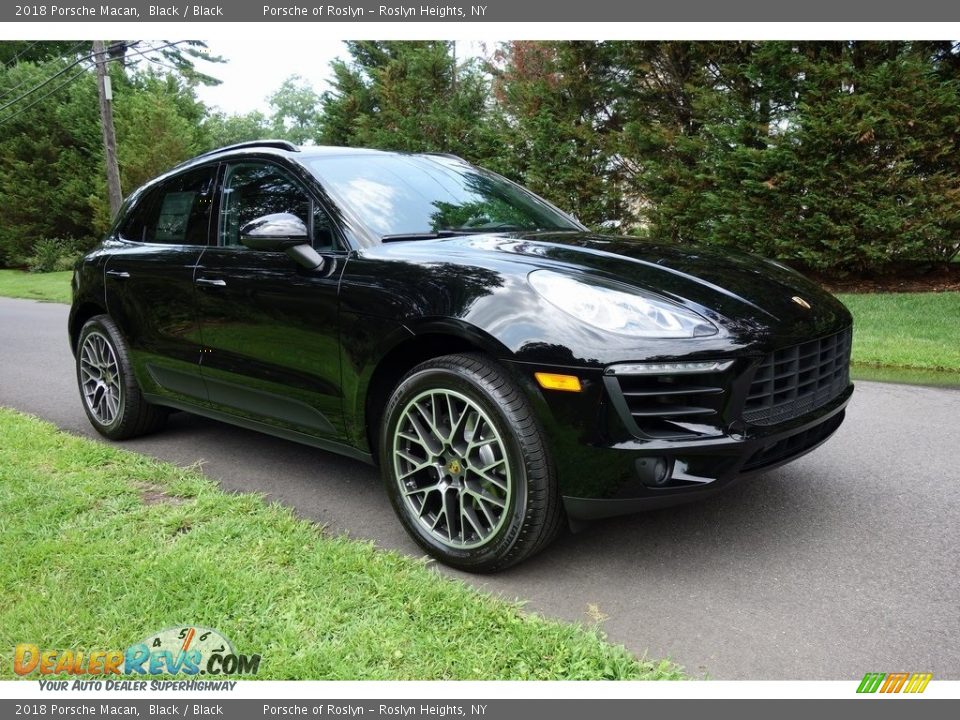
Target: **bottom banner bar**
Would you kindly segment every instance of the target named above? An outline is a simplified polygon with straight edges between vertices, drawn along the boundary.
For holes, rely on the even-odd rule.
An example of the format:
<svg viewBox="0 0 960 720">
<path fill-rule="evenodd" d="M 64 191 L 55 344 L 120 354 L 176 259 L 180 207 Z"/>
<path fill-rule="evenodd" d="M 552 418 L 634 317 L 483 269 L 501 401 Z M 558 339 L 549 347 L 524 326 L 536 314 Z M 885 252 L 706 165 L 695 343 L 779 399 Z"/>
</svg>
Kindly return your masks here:
<svg viewBox="0 0 960 720">
<path fill-rule="evenodd" d="M 805 719 L 826 714 L 843 713 L 844 720 L 855 720 L 860 717 L 882 720 L 904 717 L 903 699 L 886 700 L 876 695 L 846 700 L 748 700 L 744 699 L 714 700 L 611 699 L 571 700 L 518 699 L 512 700 L 439 700 L 301 699 L 290 701 L 239 699 L 217 700 L 122 700 L 118 699 L 35 701 L 0 700 L 0 717 L 74 718 L 78 717 L 95 718 L 133 717 L 144 718 L 225 718 L 229 720 L 247 720 L 265 718 L 327 717 L 432 718 L 462 717 L 492 719 L 549 717 L 553 720 L 581 720 L 586 717 L 633 720 L 651 713 L 660 713 L 673 719 L 735 714 L 739 719 L 776 717 L 780 720 Z M 960 700 L 915 700 L 909 710 L 911 720 L 926 720 L 960 716 Z"/>
</svg>

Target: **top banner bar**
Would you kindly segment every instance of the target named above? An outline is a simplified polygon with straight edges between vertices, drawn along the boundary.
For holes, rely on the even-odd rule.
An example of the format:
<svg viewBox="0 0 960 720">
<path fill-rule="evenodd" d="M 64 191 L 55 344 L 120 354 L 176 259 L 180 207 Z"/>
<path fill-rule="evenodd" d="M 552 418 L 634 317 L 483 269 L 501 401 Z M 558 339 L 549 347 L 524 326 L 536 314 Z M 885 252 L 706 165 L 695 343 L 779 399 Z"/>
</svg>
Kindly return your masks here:
<svg viewBox="0 0 960 720">
<path fill-rule="evenodd" d="M 891 0 L 874 0 L 869 6 L 850 0 L 808 0 L 802 3 L 772 3 L 768 0 L 687 0 L 683 2 L 625 2 L 621 0 L 474 0 L 477 4 L 452 2 L 447 4 L 414 0 L 388 0 L 384 2 L 319 2 L 311 0 L 224 0 L 219 3 L 152 3 L 135 0 L 99 2 L 76 0 L 61 0 L 55 3 L 4 3 L 0 10 L 0 21 L 12 22 L 422 22 L 707 22 L 948 22 L 960 20 L 960 3 L 944 3 L 940 0 L 913 0 L 908 3 Z"/>
</svg>

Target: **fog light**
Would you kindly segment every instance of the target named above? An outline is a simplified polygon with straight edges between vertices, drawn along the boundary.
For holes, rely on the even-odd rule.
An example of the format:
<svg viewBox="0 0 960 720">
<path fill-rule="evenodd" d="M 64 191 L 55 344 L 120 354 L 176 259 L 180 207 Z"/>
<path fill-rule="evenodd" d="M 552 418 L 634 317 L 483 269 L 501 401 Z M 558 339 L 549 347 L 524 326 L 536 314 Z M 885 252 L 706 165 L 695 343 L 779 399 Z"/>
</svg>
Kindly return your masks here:
<svg viewBox="0 0 960 720">
<path fill-rule="evenodd" d="M 638 477 L 643 484 L 649 487 L 663 487 L 670 481 L 671 477 L 672 461 L 664 457 L 649 457 L 636 459 L 635 466 Z"/>
</svg>

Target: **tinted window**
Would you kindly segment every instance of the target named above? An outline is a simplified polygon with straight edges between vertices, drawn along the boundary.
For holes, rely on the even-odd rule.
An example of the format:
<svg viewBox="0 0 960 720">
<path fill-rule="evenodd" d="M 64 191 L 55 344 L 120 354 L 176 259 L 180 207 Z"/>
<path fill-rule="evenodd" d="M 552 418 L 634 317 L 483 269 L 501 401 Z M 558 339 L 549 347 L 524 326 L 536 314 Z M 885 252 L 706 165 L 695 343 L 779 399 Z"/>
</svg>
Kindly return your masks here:
<svg viewBox="0 0 960 720">
<path fill-rule="evenodd" d="M 137 242 L 146 242 L 148 224 L 150 223 L 158 194 L 160 188 L 155 188 L 143 194 L 129 211 L 127 217 L 120 226 L 119 235 L 124 239 Z"/>
<path fill-rule="evenodd" d="M 207 167 L 190 171 L 170 179 L 150 190 L 139 200 L 121 227 L 120 234 L 125 239 L 142 242 L 201 245 L 206 244 L 212 202 L 216 167 Z"/>
<path fill-rule="evenodd" d="M 575 230 L 580 228 L 560 211 L 527 191 L 498 176 L 454 159 L 397 154 L 372 156 L 350 155 L 314 159 L 307 162 L 328 192 L 353 210 L 374 233 L 380 236 L 449 231 L 476 232 L 504 230 Z"/>
<path fill-rule="evenodd" d="M 220 244 L 226 246 L 240 246 L 240 229 L 249 223 L 265 215 L 280 213 L 293 214 L 302 220 L 308 229 L 309 236 L 317 249 L 330 249 L 333 245 L 331 224 L 326 213 L 301 186 L 296 180 L 274 165 L 262 163 L 245 163 L 230 166 L 225 177 L 220 222 Z"/>
</svg>

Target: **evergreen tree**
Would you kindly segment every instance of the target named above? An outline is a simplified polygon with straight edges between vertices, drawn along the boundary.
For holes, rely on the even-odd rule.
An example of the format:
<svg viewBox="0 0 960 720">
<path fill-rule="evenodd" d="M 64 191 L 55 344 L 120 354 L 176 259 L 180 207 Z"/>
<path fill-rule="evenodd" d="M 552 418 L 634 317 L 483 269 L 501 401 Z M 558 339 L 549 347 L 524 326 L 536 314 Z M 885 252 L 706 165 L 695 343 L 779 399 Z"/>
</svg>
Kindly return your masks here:
<svg viewBox="0 0 960 720">
<path fill-rule="evenodd" d="M 621 195 L 620 167 L 611 138 L 619 129 L 622 118 L 618 98 L 611 92 L 616 71 L 610 45 L 598 42 L 542 42 L 514 41 L 501 46 L 493 59 L 494 94 L 499 112 L 496 127 L 505 141 L 500 144 L 500 167 L 507 174 L 577 216 L 588 225 L 620 224 L 626 215 Z"/>
<path fill-rule="evenodd" d="M 321 140 L 324 144 L 362 146 L 418 152 L 449 152 L 480 162 L 495 155 L 496 141 L 487 122 L 487 81 L 476 60 L 456 62 L 453 43 L 436 41 L 418 42 L 378 41 L 347 42 L 351 61 L 334 61 L 332 89 L 324 94 Z"/>
<path fill-rule="evenodd" d="M 73 68 L 50 86 L 65 85 L 56 92 L 40 91 L 0 112 L 0 192 L 5 221 L 0 228 L 0 265 L 20 262 L 42 238 L 72 239 L 90 247 L 108 227 L 109 219 L 96 83 L 92 69 Z M 160 75 L 148 69 L 124 71 L 118 64 L 110 64 L 122 184 L 125 193 L 201 150 L 206 142 L 202 122 L 206 110 L 196 99 L 191 83 L 170 73 Z M 19 61 L 0 74 L 0 93 L 22 93 L 67 68 L 72 60 L 56 59 L 42 62 Z"/>
</svg>

